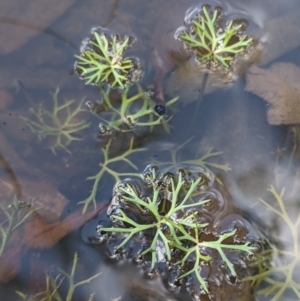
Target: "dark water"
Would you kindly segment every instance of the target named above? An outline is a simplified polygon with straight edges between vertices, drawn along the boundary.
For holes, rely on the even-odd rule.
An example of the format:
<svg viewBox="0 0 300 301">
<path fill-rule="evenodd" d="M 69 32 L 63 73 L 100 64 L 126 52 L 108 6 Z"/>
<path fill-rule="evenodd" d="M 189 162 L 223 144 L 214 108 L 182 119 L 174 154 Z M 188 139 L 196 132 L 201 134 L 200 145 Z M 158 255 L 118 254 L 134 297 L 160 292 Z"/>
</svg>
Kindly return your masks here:
<svg viewBox="0 0 300 301">
<path fill-rule="evenodd" d="M 104 245 L 96 243 L 98 235 L 96 228 L 100 220 L 107 220 L 105 204 L 111 199 L 115 179 L 106 172 L 101 179 L 95 196 L 100 214 L 90 214 L 91 218 L 79 219 L 83 206 L 77 203 L 89 198 L 94 181 L 86 179 L 99 173 L 104 159 L 103 154 L 110 137 L 99 137 L 99 118 L 88 111 L 86 101 L 95 102 L 101 98 L 97 87 L 85 85 L 74 72 L 75 55 L 79 54 L 82 41 L 89 36 L 92 28 L 102 26 L 122 35 L 131 34 L 137 41 L 128 54 L 139 58 L 145 74 L 140 84 L 143 89 L 153 88 L 154 64 L 151 60 L 151 49 L 162 45 L 153 44 L 154 31 L 169 34 L 168 28 L 174 30 L 183 25 L 184 14 L 189 8 L 204 5 L 194 1 L 97 1 L 61 1 L 66 5 L 56 15 L 49 6 L 33 2 L 21 11 L 17 2 L 2 1 L 0 21 L 13 43 L 1 41 L 0 100 L 1 204 L 10 210 L 14 193 L 19 194 L 21 200 L 38 208 L 47 225 L 40 238 L 32 243 L 28 237 L 43 224 L 37 223 L 28 229 L 22 224 L 16 235 L 11 235 L 0 263 L 0 300 L 22 300 L 15 292 L 20 291 L 27 295 L 29 300 L 42 300 L 41 296 L 30 297 L 46 290 L 46 272 L 54 278 L 63 270 L 70 274 L 76 251 L 79 258 L 75 274 L 76 283 L 101 273 L 97 278 L 77 288 L 72 298 L 68 299 L 68 279 L 62 280 L 63 274 L 55 280 L 62 300 L 91 300 L 89 295 L 94 294 L 94 300 L 166 300 L 190 300 L 194 298 L 187 290 L 175 288 L 165 275 L 146 277 L 143 271 L 129 260 L 116 260 Z M 188 74 L 179 65 L 165 80 L 166 99 L 180 95 L 179 101 L 168 112 L 169 133 L 161 124 L 151 132 L 147 129 L 138 129 L 132 133 L 115 134 L 110 143 L 109 158 L 119 156 L 128 150 L 130 140 L 134 138 L 134 148 L 146 148 L 129 156 L 137 170 L 122 160 L 108 167 L 121 173 L 142 172 L 149 163 L 170 162 L 176 148 L 176 163 L 198 159 L 211 148 L 222 154 L 209 158 L 209 162 L 222 165 L 223 169 L 211 167 L 215 177 L 212 189 L 218 193 L 221 208 L 213 217 L 217 231 L 229 231 L 238 222 L 247 230 L 247 237 L 265 242 L 266 250 L 261 250 L 262 263 L 255 263 L 255 269 L 244 276 L 250 277 L 244 286 L 230 277 L 224 278 L 216 274 L 212 276 L 210 296 L 202 295 L 201 300 L 300 300 L 299 249 L 300 200 L 299 195 L 299 126 L 293 121 L 284 125 L 270 125 L 268 95 L 297 88 L 278 85 L 278 91 L 266 89 L 264 98 L 256 91 L 245 92 L 248 77 L 242 76 L 229 85 L 220 84 L 207 90 L 195 119 L 196 104 L 194 100 L 201 82 L 196 77 Z M 212 6 L 221 4 L 227 16 L 249 19 L 249 34 L 256 34 L 260 38 L 262 52 L 259 66 L 268 70 L 275 63 L 288 63 L 298 67 L 300 63 L 298 31 L 294 27 L 272 31 L 284 16 L 291 20 L 300 9 L 298 1 L 253 1 L 246 3 L 235 1 L 209 2 Z M 58 101 L 73 99 L 72 109 L 83 109 L 73 121 L 86 125 L 76 137 L 82 139 L 73 141 L 64 148 L 49 149 L 55 141 L 52 137 L 40 140 L 38 136 L 20 116 L 31 118 L 41 105 L 51 111 L 53 94 L 59 86 Z M 0 216 L 1 227 L 7 228 L 8 223 L 3 209 Z M 69 230 L 64 230 L 63 221 L 74 216 Z M 57 232 L 50 234 L 47 227 L 56 223 Z M 60 300 L 57 295 L 43 300 Z M 285 107 L 276 114 L 285 115 Z M 28 12 L 35 12 L 36 20 Z M 252 288 L 250 280 L 257 280 Z M 58 113 L 59 118 L 64 118 L 64 113 Z M 230 166 L 230 170 L 224 171 L 225 166 Z M 23 39 L 29 33 L 30 38 Z"/>
</svg>

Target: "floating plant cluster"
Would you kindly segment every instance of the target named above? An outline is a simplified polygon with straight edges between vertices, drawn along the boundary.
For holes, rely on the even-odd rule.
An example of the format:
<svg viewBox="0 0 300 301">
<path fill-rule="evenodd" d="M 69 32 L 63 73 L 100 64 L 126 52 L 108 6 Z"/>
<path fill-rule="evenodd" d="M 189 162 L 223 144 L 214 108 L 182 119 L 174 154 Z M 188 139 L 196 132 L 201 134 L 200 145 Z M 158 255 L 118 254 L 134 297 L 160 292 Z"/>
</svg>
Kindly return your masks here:
<svg viewBox="0 0 300 301">
<path fill-rule="evenodd" d="M 109 135 L 116 131 L 125 132 L 132 131 L 137 127 L 145 126 L 150 127 L 164 123 L 165 128 L 168 128 L 163 116 L 155 111 L 155 102 L 152 100 L 150 91 L 144 92 L 138 85 L 132 93 L 133 87 L 141 79 L 142 71 L 139 66 L 139 60 L 136 58 L 124 58 L 126 49 L 132 46 L 134 38 L 128 36 L 123 39 L 119 36 L 111 33 L 107 30 L 101 29 L 99 33 L 95 29 L 92 33 L 92 38 L 84 41 L 81 54 L 76 56 L 75 69 L 81 78 L 88 84 L 94 84 L 98 87 L 102 95 L 102 100 L 96 103 L 88 102 L 89 107 L 93 113 L 100 112 L 99 117 L 102 121 L 99 125 L 99 130 L 100 136 L 105 135 Z M 119 94 L 118 101 L 113 102 L 111 99 L 117 90 Z M 169 106 L 175 102 L 178 98 L 173 98 L 165 104 Z"/>
<path fill-rule="evenodd" d="M 85 40 L 82 49 L 81 54 L 76 56 L 77 61 L 75 67 L 76 70 L 80 76 L 84 79 L 87 84 L 93 84 L 97 85 L 108 84 L 109 86 L 123 89 L 127 86 L 138 81 L 140 79 L 141 73 L 138 66 L 139 64 L 138 60 L 134 58 L 124 58 L 124 54 L 126 49 L 131 46 L 134 41 L 133 37 L 126 37 L 123 39 L 117 35 L 111 35 L 107 32 L 101 30 L 99 34 L 95 29 L 92 34 L 92 38 Z"/>
<path fill-rule="evenodd" d="M 192 281 L 194 287 L 189 290 L 194 295 L 197 286 L 202 294 L 209 294 L 209 283 L 208 270 L 210 265 L 218 262 L 221 266 L 226 264 L 225 275 L 227 272 L 234 277 L 238 277 L 235 267 L 228 254 L 234 251 L 235 265 L 237 258 L 245 258 L 256 251 L 256 246 L 251 245 L 245 234 L 242 239 L 237 236 L 237 229 L 230 230 L 219 233 L 212 222 L 204 213 L 207 207 L 218 201 L 213 193 L 209 191 L 211 185 L 212 173 L 203 173 L 204 169 L 199 169 L 197 173 L 188 171 L 186 168 L 180 169 L 175 173 L 160 171 L 157 166 L 149 165 L 143 173 L 143 183 L 141 184 L 132 179 L 127 179 L 117 182 L 114 188 L 112 200 L 107 212 L 110 219 L 109 226 L 98 225 L 99 241 L 106 241 L 111 249 L 111 256 L 115 258 L 131 258 L 148 270 L 150 274 L 162 268 L 171 272 L 173 284 L 179 286 Z"/>
<path fill-rule="evenodd" d="M 141 127 L 147 127 L 151 129 L 155 126 L 162 124 L 168 132 L 169 128 L 165 116 L 165 107 L 169 107 L 177 101 L 178 97 L 173 98 L 165 103 L 161 111 L 157 110 L 158 106 L 152 99 L 152 94 L 148 91 L 144 91 L 136 85 L 142 76 L 142 71 L 139 66 L 139 59 L 131 57 L 125 57 L 125 51 L 134 44 L 135 39 L 128 36 L 122 37 L 116 34 L 112 34 L 108 29 L 97 28 L 92 31 L 92 37 L 83 41 L 80 54 L 76 56 L 75 69 L 77 73 L 86 83 L 95 85 L 99 88 L 102 98 L 100 102 L 87 102 L 90 110 L 98 116 L 101 121 L 99 125 L 100 136 L 112 134 L 116 132 L 129 132 Z M 245 30 L 245 23 L 240 24 L 235 20 L 230 21 L 224 29 L 221 22 L 222 14 L 222 9 L 211 10 L 210 6 L 204 5 L 201 11 L 189 22 L 184 30 L 178 31 L 178 38 L 183 41 L 188 49 L 193 50 L 200 61 L 219 64 L 227 68 L 237 54 L 245 52 L 248 46 L 252 43 L 253 39 L 244 34 Z M 69 152 L 68 145 L 75 140 L 80 140 L 77 134 L 90 125 L 87 121 L 77 121 L 78 114 L 82 111 L 83 99 L 75 105 L 75 100 L 66 100 L 62 103 L 58 99 L 59 88 L 53 94 L 53 109 L 48 109 L 43 104 L 37 109 L 32 108 L 34 119 L 23 118 L 32 131 L 36 133 L 41 140 L 48 140 L 49 147 L 55 155 L 58 148 Z"/>
<path fill-rule="evenodd" d="M 220 288 L 226 280 L 231 286 L 233 282 L 244 283 L 243 278 L 260 283 L 262 278 L 248 274 L 248 263 L 257 251 L 257 242 L 251 236 L 247 228 L 235 223 L 225 228 L 222 224 L 224 201 L 220 199 L 221 193 L 212 186 L 223 184 L 211 169 L 226 172 L 231 168 L 226 164 L 219 164 L 210 160 L 222 153 L 211 149 L 205 154 L 194 159 L 178 160 L 178 152 L 190 139 L 177 148 L 170 151 L 170 160 L 154 160 L 141 175 L 131 155 L 146 151 L 146 148 L 136 146 L 133 138 L 129 139 L 128 147 L 111 137 L 101 150 L 103 156 L 96 173 L 87 179 L 94 182 L 88 197 L 79 203 L 84 215 L 91 204 L 96 210 L 96 198 L 100 183 L 104 177 L 111 177 L 115 183 L 112 198 L 104 219 L 100 223 L 97 229 L 97 242 L 104 243 L 111 258 L 117 259 L 130 259 L 146 270 L 149 275 L 158 274 L 165 277 L 176 293 L 186 290 L 194 297 L 209 299 L 214 293 L 212 287 L 217 283 Z M 97 86 L 101 95 L 101 101 L 86 103 L 91 112 L 100 119 L 99 130 L 100 136 L 111 136 L 119 132 L 131 132 L 138 128 L 148 127 L 151 131 L 154 126 L 162 125 L 169 131 L 164 107 L 169 107 L 177 101 L 177 97 L 165 102 L 159 112 L 150 91 L 145 91 L 137 84 L 142 75 L 138 58 L 125 57 L 126 50 L 133 45 L 134 39 L 128 36 L 123 38 L 104 29 L 95 29 L 90 38 L 84 41 L 80 54 L 76 56 L 75 71 L 86 84 Z M 206 4 L 177 36 L 185 45 L 187 49 L 194 52 L 198 60 L 207 63 L 208 70 L 212 64 L 228 68 L 237 55 L 246 51 L 254 39 L 245 35 L 245 26 L 232 19 L 223 29 L 220 9 L 213 10 Z M 63 149 L 70 154 L 69 146 L 72 141 L 81 139 L 78 133 L 89 127 L 90 123 L 79 119 L 84 99 L 76 104 L 74 100 L 58 101 L 59 88 L 53 94 L 53 104 L 50 108 L 41 104 L 37 110 L 32 109 L 33 119 L 23 118 L 31 130 L 37 134 L 39 138 L 48 140 L 49 149 L 55 154 L 58 149 Z M 76 288 L 98 278 L 98 274 L 74 284 L 74 278 L 78 257 L 75 252 L 71 274 L 61 270 L 57 278 L 46 274 L 46 290 L 29 299 L 25 293 L 17 292 L 23 300 L 46 299 L 50 292 L 54 292 L 56 300 L 63 300 L 58 290 L 64 279 L 68 279 L 69 287 L 66 300 L 72 300 Z M 33 213 L 29 210 L 18 218 L 17 227 Z M 5 240 L 10 233 L 0 224 L 0 229 Z M 6 215 L 8 222 L 12 219 L 10 212 L 0 208 Z M 21 208 L 14 206 L 15 214 L 19 214 Z M 254 269 L 262 263 L 253 261 Z M 1 243 L 0 256 L 3 251 L 5 243 Z M 262 271 L 268 276 L 269 269 Z"/>
<path fill-rule="evenodd" d="M 214 63 L 228 68 L 230 63 L 235 57 L 239 53 L 245 52 L 246 48 L 250 46 L 253 40 L 253 37 L 248 37 L 245 33 L 245 24 L 240 22 L 237 20 L 233 20 L 228 23 L 225 28 L 222 25 L 222 10 L 215 8 L 213 11 L 208 5 L 204 5 L 201 11 L 192 19 L 188 21 L 191 23 L 187 24 L 187 29 L 178 32 L 178 38 L 184 42 L 186 47 L 194 52 L 198 60 L 206 62 L 209 64 Z"/>
<path fill-rule="evenodd" d="M 128 36 L 122 38 L 118 35 L 112 33 L 105 29 L 99 28 L 92 31 L 92 37 L 84 41 L 80 55 L 76 56 L 75 69 L 81 78 L 88 84 L 93 84 L 99 87 L 103 97 L 102 104 L 105 111 L 109 111 L 112 114 L 105 114 L 100 111 L 99 118 L 103 120 L 99 125 L 99 129 L 100 135 L 108 135 L 116 131 L 133 131 L 136 127 L 145 126 L 151 127 L 164 123 L 165 128 L 167 128 L 167 124 L 164 119 L 166 108 L 175 102 L 177 98 L 172 99 L 161 106 L 153 102 L 151 93 L 147 92 L 141 92 L 139 87 L 137 88 L 138 92 L 132 94 L 130 88 L 138 82 L 141 78 L 142 72 L 139 66 L 139 60 L 136 58 L 125 57 L 125 50 L 132 46 L 134 39 Z M 221 21 L 222 11 L 219 9 L 212 10 L 209 6 L 204 5 L 201 10 L 194 19 L 192 19 L 185 30 L 178 31 L 178 38 L 183 41 L 187 49 L 194 51 L 198 60 L 207 62 L 210 70 L 211 63 L 227 67 L 237 54 L 244 52 L 248 46 L 252 43 L 253 39 L 244 34 L 245 28 L 245 24 L 238 24 L 238 20 L 231 20 L 224 29 Z M 111 100 L 111 90 L 116 88 L 120 95 L 119 100 L 119 106 L 115 106 Z M 143 104 L 137 108 L 132 106 L 133 102 L 135 105 L 139 102 Z M 89 103 L 91 108 L 102 106 Z"/>
</svg>

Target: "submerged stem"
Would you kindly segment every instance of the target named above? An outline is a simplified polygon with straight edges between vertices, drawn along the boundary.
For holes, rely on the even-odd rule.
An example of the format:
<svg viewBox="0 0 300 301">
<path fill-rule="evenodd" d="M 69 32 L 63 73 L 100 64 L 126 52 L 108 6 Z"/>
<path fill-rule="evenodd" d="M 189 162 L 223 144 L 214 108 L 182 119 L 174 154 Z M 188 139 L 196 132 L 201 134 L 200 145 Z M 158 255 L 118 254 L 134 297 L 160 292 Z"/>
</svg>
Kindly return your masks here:
<svg viewBox="0 0 300 301">
<path fill-rule="evenodd" d="M 199 114 L 200 109 L 200 105 L 202 102 L 204 95 L 205 88 L 208 80 L 211 65 L 211 61 L 208 61 L 207 68 L 204 73 L 201 84 L 199 92 L 200 92 L 198 99 L 196 102 L 196 104 L 194 114 L 189 128 L 191 129 L 196 125 L 197 117 Z"/>
</svg>

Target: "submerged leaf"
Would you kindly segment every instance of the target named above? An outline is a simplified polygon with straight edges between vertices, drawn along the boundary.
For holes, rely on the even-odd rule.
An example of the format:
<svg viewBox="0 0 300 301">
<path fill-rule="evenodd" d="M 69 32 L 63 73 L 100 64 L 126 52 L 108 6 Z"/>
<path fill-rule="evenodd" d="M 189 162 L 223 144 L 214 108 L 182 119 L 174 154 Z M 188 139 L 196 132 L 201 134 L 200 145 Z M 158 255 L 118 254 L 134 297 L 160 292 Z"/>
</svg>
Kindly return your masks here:
<svg viewBox="0 0 300 301">
<path fill-rule="evenodd" d="M 300 124 L 300 90 L 299 86 L 300 68 L 290 63 L 275 63 L 268 69 L 263 69 L 256 66 L 251 67 L 246 77 L 247 84 L 246 85 L 245 90 L 253 93 L 262 98 L 270 104 L 267 111 L 267 120 L 270 125 L 279 125 Z"/>
</svg>

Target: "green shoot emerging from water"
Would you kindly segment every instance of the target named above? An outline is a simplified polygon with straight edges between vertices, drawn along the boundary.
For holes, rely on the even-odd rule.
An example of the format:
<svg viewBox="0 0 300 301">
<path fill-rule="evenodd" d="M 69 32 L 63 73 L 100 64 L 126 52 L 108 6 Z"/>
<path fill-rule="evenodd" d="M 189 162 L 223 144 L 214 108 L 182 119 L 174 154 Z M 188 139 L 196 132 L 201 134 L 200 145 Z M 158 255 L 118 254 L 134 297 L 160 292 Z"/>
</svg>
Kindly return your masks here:
<svg viewBox="0 0 300 301">
<path fill-rule="evenodd" d="M 89 283 L 93 280 L 97 278 L 102 273 L 98 273 L 87 279 L 75 283 L 75 274 L 78 261 L 78 256 L 77 251 L 74 256 L 72 268 L 70 274 L 61 269 L 58 276 L 54 278 L 47 273 L 46 276 L 46 291 L 40 292 L 33 296 L 28 296 L 22 292 L 16 290 L 16 292 L 23 300 L 30 301 L 70 301 L 74 300 L 74 293 L 76 289 L 80 286 L 85 285 Z M 62 297 L 59 291 L 60 287 L 66 278 L 69 284 L 66 298 Z M 87 301 L 92 301 L 94 294 L 91 294 Z"/>
<path fill-rule="evenodd" d="M 111 164 L 116 163 L 116 166 L 120 166 L 120 163 L 123 162 L 127 163 L 127 164 L 136 171 L 137 167 L 132 161 L 128 159 L 128 156 L 134 153 L 147 150 L 144 148 L 140 148 L 134 149 L 133 147 L 134 140 L 131 138 L 128 150 L 124 152 L 120 155 L 115 157 L 110 158 L 109 155 L 112 140 L 109 140 L 108 144 L 102 150 L 104 158 L 103 159 L 103 163 L 100 163 L 100 170 L 97 175 L 86 178 L 89 180 L 94 180 L 93 188 L 89 197 L 83 201 L 82 201 L 77 204 L 84 204 L 83 210 L 83 214 L 85 213 L 90 203 L 93 203 L 96 209 L 96 196 L 99 183 L 105 173 L 111 175 L 117 183 L 120 179 L 120 177 L 139 177 L 139 173 L 129 172 L 118 172 L 110 167 Z"/>
<path fill-rule="evenodd" d="M 129 37 L 125 37 L 123 41 L 116 35 L 110 36 L 106 33 L 99 33 L 95 31 L 92 38 L 87 42 L 81 54 L 76 56 L 77 60 L 75 67 L 80 76 L 84 79 L 87 84 L 94 84 L 98 85 L 103 84 L 107 84 L 112 87 L 117 87 L 124 89 L 127 84 L 137 81 L 140 78 L 135 78 L 137 71 L 137 63 L 135 59 L 131 58 L 122 58 L 127 47 L 131 46 L 133 39 Z"/>
<path fill-rule="evenodd" d="M 66 152 L 71 153 L 68 147 L 70 143 L 77 140 L 81 140 L 81 138 L 77 137 L 77 134 L 91 125 L 78 117 L 84 111 L 82 108 L 84 98 L 76 104 L 77 101 L 73 100 L 68 100 L 60 101 L 58 98 L 59 91 L 58 87 L 53 94 L 53 103 L 49 111 L 42 103 L 36 112 L 32 107 L 32 111 L 34 116 L 32 119 L 21 117 L 27 124 L 32 131 L 37 134 L 40 140 L 44 140 L 47 139 L 48 147 L 55 155 L 57 149 L 64 149 Z"/>
<path fill-rule="evenodd" d="M 182 271 L 182 275 L 178 278 L 183 278 L 190 274 L 194 273 L 203 289 L 208 293 L 208 288 L 205 280 L 201 274 L 201 267 L 203 263 L 209 262 L 212 258 L 206 253 L 205 249 L 214 249 L 219 253 L 221 258 L 227 265 L 232 274 L 236 275 L 233 265 L 225 254 L 224 249 L 228 249 L 250 253 L 256 249 L 247 243 L 243 244 L 229 244 L 224 242 L 226 239 L 231 238 L 235 235 L 236 230 L 229 233 L 223 233 L 215 241 L 201 241 L 200 236 L 204 233 L 208 223 L 202 222 L 199 218 L 201 206 L 211 201 L 210 199 L 201 198 L 202 179 L 185 180 L 180 171 L 177 179 L 172 177 L 168 177 L 164 179 L 164 184 L 157 186 L 157 178 L 156 171 L 153 167 L 151 175 L 146 179 L 148 183 L 152 183 L 152 192 L 151 196 L 143 196 L 139 191 L 135 185 L 128 183 L 120 183 L 115 186 L 115 197 L 122 206 L 118 207 L 113 206 L 109 213 L 113 223 L 112 227 L 99 228 L 99 233 L 118 233 L 123 236 L 122 241 L 116 248 L 119 249 L 125 246 L 128 242 L 134 238 L 147 242 L 139 255 L 144 256 L 151 255 L 151 268 L 153 269 L 159 261 L 158 254 L 163 248 L 167 262 L 173 262 L 172 254 L 180 252 L 183 256 L 174 264 L 180 264 Z M 166 210 L 161 209 L 166 206 Z M 133 217 L 141 216 L 137 219 Z M 192 260 L 192 269 L 190 264 Z"/>
<path fill-rule="evenodd" d="M 198 60 L 201 61 L 212 62 L 223 65 L 225 67 L 229 67 L 229 64 L 236 55 L 244 51 L 251 43 L 253 39 L 242 33 L 244 31 L 243 24 L 237 24 L 233 21 L 231 21 L 227 24 L 225 29 L 222 28 L 220 20 L 220 10 L 215 9 L 212 13 L 209 7 L 203 6 L 202 11 L 197 14 L 196 18 L 191 20 L 190 28 L 177 36 L 186 44 L 186 47 L 194 51 Z"/>
<path fill-rule="evenodd" d="M 157 115 L 153 109 L 155 103 L 151 98 L 149 93 L 145 92 L 139 88 L 139 89 L 135 94 L 131 95 L 129 93 L 129 89 L 127 89 L 121 93 L 121 99 L 111 100 L 112 96 L 109 89 L 107 91 L 101 90 L 103 97 L 103 101 L 90 105 L 90 109 L 95 112 L 106 110 L 97 115 L 102 122 L 100 123 L 99 128 L 100 135 L 107 135 L 113 133 L 114 131 L 123 132 L 133 131 L 135 129 L 141 127 L 150 127 L 150 131 L 155 125 L 163 124 L 166 130 L 168 131 L 167 120 L 162 116 Z M 178 98 L 174 98 L 166 102 L 166 107 L 168 107 L 178 100 Z"/>
</svg>

